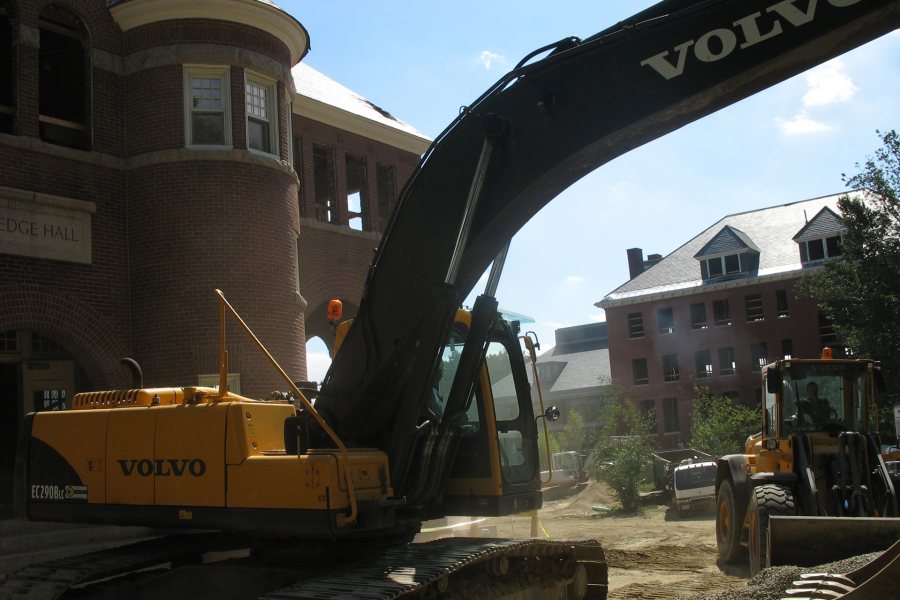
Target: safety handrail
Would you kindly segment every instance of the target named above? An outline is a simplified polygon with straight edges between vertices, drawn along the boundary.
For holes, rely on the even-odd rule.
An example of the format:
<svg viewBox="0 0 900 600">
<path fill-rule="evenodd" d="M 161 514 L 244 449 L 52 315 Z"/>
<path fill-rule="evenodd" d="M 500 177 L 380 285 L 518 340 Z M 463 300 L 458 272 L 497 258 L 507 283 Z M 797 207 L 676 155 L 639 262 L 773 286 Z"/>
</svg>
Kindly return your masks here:
<svg viewBox="0 0 900 600">
<path fill-rule="evenodd" d="M 523 341 L 526 348 L 530 355 L 534 381 L 537 391 L 541 413 L 543 415 L 545 410 L 539 376 L 536 363 L 537 359 L 534 342 L 529 335 L 519 336 Z M 552 454 L 550 449 L 549 436 L 546 417 L 542 421 L 544 433 L 545 447 L 548 463 L 548 478 L 545 482 L 541 477 L 541 484 L 549 484 L 553 478 Z"/>
<path fill-rule="evenodd" d="M 358 511 L 350 469 L 349 453 L 346 447 L 334 431 L 324 420 L 305 396 L 269 352 L 227 300 L 220 289 L 215 290 L 220 300 L 220 368 L 219 399 L 223 399 L 227 394 L 227 380 L 228 364 L 225 335 L 225 326 L 226 308 L 241 327 L 287 383 L 296 398 L 300 400 L 303 406 L 319 425 L 325 433 L 335 444 L 340 452 L 345 464 L 345 475 L 351 510 L 349 516 L 337 515 L 337 522 L 339 526 L 351 524 L 357 520 Z"/>
</svg>

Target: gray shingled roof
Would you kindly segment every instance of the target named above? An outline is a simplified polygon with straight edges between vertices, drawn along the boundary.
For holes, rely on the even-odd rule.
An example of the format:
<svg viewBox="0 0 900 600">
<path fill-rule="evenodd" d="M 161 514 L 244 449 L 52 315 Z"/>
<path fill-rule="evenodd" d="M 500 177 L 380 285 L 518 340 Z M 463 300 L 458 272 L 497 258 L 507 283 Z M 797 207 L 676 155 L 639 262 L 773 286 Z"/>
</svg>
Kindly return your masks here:
<svg viewBox="0 0 900 600">
<path fill-rule="evenodd" d="M 552 385 L 548 392 L 545 386 L 541 389 L 555 397 L 569 395 L 592 389 L 599 389 L 608 384 L 611 374 L 608 348 L 565 354 L 554 354 L 554 349 L 549 350 L 538 357 L 538 364 L 549 362 L 561 362 L 565 364 L 562 372 Z M 495 398 L 511 398 L 515 396 L 514 385 L 512 375 L 509 375 L 491 385 Z M 530 362 L 526 367 L 528 382 L 533 385 L 533 372 Z"/>
<path fill-rule="evenodd" d="M 595 388 L 599 389 L 610 380 L 611 372 L 608 347 L 589 351 L 553 355 L 552 350 L 538 357 L 538 364 L 545 362 L 565 362 L 565 367 L 550 389 L 550 394 L 559 395 Z M 532 375 L 529 371 L 529 381 Z"/>
<path fill-rule="evenodd" d="M 693 258 L 697 258 L 719 256 L 752 250 L 758 253 L 759 249 L 747 235 L 736 228 L 726 225 L 722 230 L 711 239 Z"/>
<path fill-rule="evenodd" d="M 843 232 L 846 228 L 840 221 L 838 215 L 828 207 L 825 207 L 808 222 L 793 238 L 796 241 L 802 241 L 819 238 L 837 235 Z"/>
<path fill-rule="evenodd" d="M 837 201 L 844 193 L 828 196 L 730 215 L 725 217 L 708 228 L 665 257 L 661 261 L 608 294 L 597 305 L 602 307 L 639 301 L 654 294 L 673 293 L 715 284 L 702 282 L 699 262 L 694 256 L 727 225 L 746 234 L 760 250 L 757 277 L 773 276 L 801 270 L 799 248 L 793 237 L 806 226 L 810 219 L 827 207 L 833 211 L 837 211 Z"/>
<path fill-rule="evenodd" d="M 426 135 L 416 129 L 411 125 L 395 117 L 385 110 L 372 103 L 362 96 L 331 79 L 305 63 L 300 62 L 291 71 L 298 94 L 349 113 L 424 139 L 428 139 Z"/>
</svg>

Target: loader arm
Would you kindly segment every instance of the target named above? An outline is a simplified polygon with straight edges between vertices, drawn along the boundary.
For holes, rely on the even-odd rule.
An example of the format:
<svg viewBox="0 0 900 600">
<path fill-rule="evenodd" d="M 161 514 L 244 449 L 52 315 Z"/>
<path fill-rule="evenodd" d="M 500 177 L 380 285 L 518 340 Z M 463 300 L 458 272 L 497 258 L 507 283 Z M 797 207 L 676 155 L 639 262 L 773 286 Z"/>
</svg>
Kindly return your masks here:
<svg viewBox="0 0 900 600">
<path fill-rule="evenodd" d="M 572 38 L 546 48 L 544 57 L 517 67 L 472 104 L 436 139 L 402 192 L 370 270 L 358 314 L 323 383 L 316 406 L 342 438 L 387 451 L 395 479 L 407 472 L 414 430 L 444 338 L 455 311 L 496 255 L 537 211 L 578 179 L 626 152 L 897 28 L 900 21 L 900 0 L 667 0 L 583 41 Z M 474 208 L 466 202 L 486 139 L 492 151 Z M 461 260 L 454 271 L 449 268 L 467 205 L 471 213 L 470 230 L 457 252 Z M 404 481 L 393 480 L 394 488 L 405 489 Z"/>
</svg>

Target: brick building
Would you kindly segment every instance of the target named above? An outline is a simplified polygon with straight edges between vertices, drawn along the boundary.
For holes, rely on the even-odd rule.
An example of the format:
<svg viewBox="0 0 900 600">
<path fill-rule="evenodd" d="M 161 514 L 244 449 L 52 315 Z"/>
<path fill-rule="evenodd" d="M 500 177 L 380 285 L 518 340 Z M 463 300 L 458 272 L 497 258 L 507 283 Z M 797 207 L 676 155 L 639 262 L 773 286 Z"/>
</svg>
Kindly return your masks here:
<svg viewBox="0 0 900 600">
<path fill-rule="evenodd" d="M 755 408 L 760 396 L 760 366 L 786 355 L 817 357 L 823 345 L 836 344 L 834 333 L 812 300 L 797 293 L 794 287 L 805 270 L 817 268 L 829 257 L 838 256 L 842 227 L 837 216 L 837 195 L 726 216 L 664 258 L 656 256 L 645 262 L 641 249 L 628 250 L 631 279 L 596 304 L 607 312 L 612 378 L 643 412 L 655 411 L 660 448 L 671 448 L 687 442 L 690 436 L 692 388 L 696 385 Z"/>
<path fill-rule="evenodd" d="M 120 357 L 133 356 L 143 368 L 145 386 L 190 385 L 217 381 L 219 345 L 216 288 L 221 289 L 293 379 L 306 380 L 305 332 L 322 333 L 315 313 L 330 296 L 358 302 L 364 276 L 392 200 L 430 142 L 422 134 L 322 75 L 299 64 L 309 49 L 309 35 L 301 23 L 267 0 L 218 0 L 214 3 L 171 0 L 0 0 L 0 428 L 0 489 L 6 489 L 20 417 L 27 412 L 63 406 L 72 393 L 86 389 L 115 389 L 132 385 Z M 247 396 L 261 396 L 285 384 L 236 327 L 228 326 L 230 385 Z"/>
</svg>

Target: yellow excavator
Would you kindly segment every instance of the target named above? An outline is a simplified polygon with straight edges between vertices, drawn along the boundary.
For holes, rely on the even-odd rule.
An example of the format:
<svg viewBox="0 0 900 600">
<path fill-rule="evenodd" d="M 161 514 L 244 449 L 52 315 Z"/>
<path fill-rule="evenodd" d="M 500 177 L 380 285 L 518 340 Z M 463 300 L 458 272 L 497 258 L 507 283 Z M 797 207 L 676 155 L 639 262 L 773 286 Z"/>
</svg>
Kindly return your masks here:
<svg viewBox="0 0 900 600">
<path fill-rule="evenodd" d="M 0 582 L 0 596 L 67 597 L 191 598 L 478 597 L 604 598 L 607 580 L 602 548 L 594 541 L 450 539 L 424 544 L 407 543 L 424 520 L 450 515 L 505 515 L 541 507 L 537 428 L 515 324 L 501 319 L 495 295 L 510 239 L 536 212 L 576 180 L 630 150 L 898 28 L 900 0 L 664 0 L 586 39 L 571 37 L 537 48 L 462 112 L 434 142 L 401 192 L 370 268 L 360 306 L 313 403 L 282 370 L 289 398 L 267 401 L 244 398 L 227 391 L 227 354 L 222 350 L 221 379 L 217 389 L 173 383 L 171 388 L 145 389 L 137 376 L 132 389 L 78 394 L 70 410 L 27 415 L 19 439 L 15 475 L 15 504 L 20 516 L 36 520 L 145 525 L 201 531 L 32 568 Z M 488 285 L 467 314 L 458 309 L 490 266 Z M 238 314 L 220 297 L 223 348 L 227 319 Z M 428 409 L 438 380 L 442 398 L 439 411 Z"/>
<path fill-rule="evenodd" d="M 748 554 L 751 575 L 770 565 L 812 566 L 870 552 L 885 550 L 900 539 L 897 486 L 900 480 L 887 469 L 876 427 L 874 393 L 876 384 L 881 381 L 879 363 L 868 359 L 833 359 L 831 348 L 825 348 L 821 359 L 784 358 L 762 368 L 762 431 L 747 440 L 744 453 L 718 458 L 716 480 L 717 515 L 716 524 L 718 551 L 723 562 L 736 562 Z"/>
</svg>

